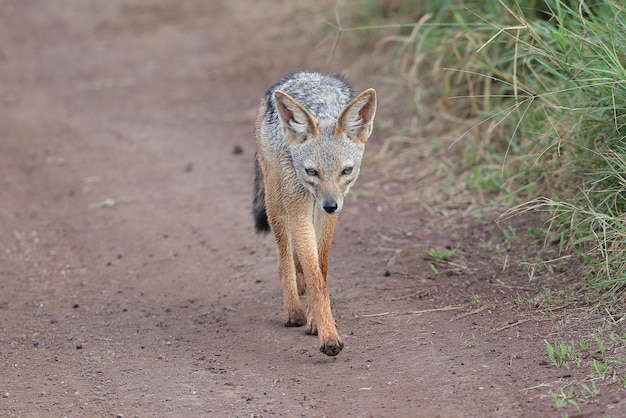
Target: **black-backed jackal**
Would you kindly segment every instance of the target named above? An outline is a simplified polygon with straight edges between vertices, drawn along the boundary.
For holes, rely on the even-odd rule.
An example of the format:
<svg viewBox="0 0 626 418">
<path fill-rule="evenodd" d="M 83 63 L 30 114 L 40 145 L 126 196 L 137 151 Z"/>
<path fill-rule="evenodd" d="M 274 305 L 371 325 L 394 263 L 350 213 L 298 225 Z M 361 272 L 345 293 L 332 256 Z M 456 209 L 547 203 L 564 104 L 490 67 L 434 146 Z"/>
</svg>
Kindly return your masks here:
<svg viewBox="0 0 626 418">
<path fill-rule="evenodd" d="M 266 232 L 271 230 L 276 240 L 280 277 L 283 293 L 286 326 L 305 326 L 308 334 L 319 334 L 320 351 L 330 356 L 338 355 L 344 345 L 337 331 L 331 310 L 327 281 L 328 262 L 335 225 L 346 194 L 358 177 L 366 141 L 370 135 L 376 110 L 376 91 L 370 88 L 353 98 L 352 88 L 342 76 L 307 72 L 288 74 L 268 90 L 258 111 L 255 130 L 257 147 L 254 210 L 257 232 Z M 306 291 L 308 295 L 306 316 L 302 308 L 298 296 Z"/>
</svg>

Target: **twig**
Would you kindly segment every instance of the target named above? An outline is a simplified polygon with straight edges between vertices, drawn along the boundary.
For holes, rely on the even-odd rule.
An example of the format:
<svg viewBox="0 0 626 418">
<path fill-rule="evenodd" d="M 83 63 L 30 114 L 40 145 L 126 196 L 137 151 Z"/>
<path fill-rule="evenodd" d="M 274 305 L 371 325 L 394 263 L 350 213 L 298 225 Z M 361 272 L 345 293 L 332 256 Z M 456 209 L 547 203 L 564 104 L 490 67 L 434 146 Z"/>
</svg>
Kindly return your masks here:
<svg viewBox="0 0 626 418">
<path fill-rule="evenodd" d="M 516 392 L 526 392 L 530 390 L 542 388 L 547 387 L 551 387 L 553 386 L 549 383 L 541 383 L 541 384 L 534 386 L 520 389 Z"/>
<path fill-rule="evenodd" d="M 564 308 L 573 304 L 574 303 L 573 301 L 559 306 L 553 307 L 546 309 L 544 309 L 544 311 L 549 312 L 553 312 Z"/>
<path fill-rule="evenodd" d="M 377 235 L 383 240 L 388 242 L 392 242 L 395 240 L 379 232 L 377 232 Z"/>
<path fill-rule="evenodd" d="M 484 305 L 472 311 L 467 312 L 459 315 L 453 318 L 452 320 L 456 320 L 480 313 L 493 307 L 490 305 Z"/>
<path fill-rule="evenodd" d="M 532 287 L 520 286 L 510 285 L 505 283 L 501 280 L 500 279 L 496 279 L 496 280 L 498 283 L 493 285 L 499 285 L 506 288 L 507 289 L 512 290 L 514 289 L 530 291 L 535 289 Z"/>
<path fill-rule="evenodd" d="M 389 258 L 385 266 L 385 267 L 389 267 L 395 264 L 399 255 L 402 251 L 402 249 L 394 249 L 393 251 L 393 255 Z"/>
<path fill-rule="evenodd" d="M 494 334 L 492 333 L 500 332 L 506 329 L 523 324 L 524 323 L 531 321 L 531 319 L 527 319 L 523 320 L 518 320 L 517 322 L 510 324 L 508 324 L 502 327 L 490 331 L 489 334 Z"/>
<path fill-rule="evenodd" d="M 444 307 L 414 311 L 396 312 L 386 312 L 374 314 L 368 314 L 357 316 L 358 317 L 368 318 L 371 317 L 394 316 L 409 315 L 418 315 L 426 313 L 441 312 L 456 310 L 464 309 L 468 306 L 453 306 L 449 305 Z"/>
<path fill-rule="evenodd" d="M 391 298 L 391 301 L 401 300 L 405 299 L 409 299 L 418 296 L 426 296 L 432 293 L 430 289 L 428 290 L 420 290 L 412 293 L 408 295 L 396 297 Z M 407 275 L 410 273 L 398 273 L 401 274 Z"/>
</svg>

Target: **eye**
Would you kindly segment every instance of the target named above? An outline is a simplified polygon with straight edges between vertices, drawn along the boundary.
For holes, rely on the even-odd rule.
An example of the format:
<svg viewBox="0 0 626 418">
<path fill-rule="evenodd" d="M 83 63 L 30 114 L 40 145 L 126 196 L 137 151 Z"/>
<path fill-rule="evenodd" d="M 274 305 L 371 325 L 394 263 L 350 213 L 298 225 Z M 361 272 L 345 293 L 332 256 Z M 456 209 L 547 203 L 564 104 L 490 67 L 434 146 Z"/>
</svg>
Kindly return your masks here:
<svg viewBox="0 0 626 418">
<path fill-rule="evenodd" d="M 347 167 L 342 170 L 341 174 L 345 176 L 348 175 L 350 175 L 353 171 L 353 167 Z"/>
<path fill-rule="evenodd" d="M 318 171 L 312 168 L 309 168 L 305 169 L 306 174 L 312 177 L 317 177 L 318 175 Z"/>
</svg>

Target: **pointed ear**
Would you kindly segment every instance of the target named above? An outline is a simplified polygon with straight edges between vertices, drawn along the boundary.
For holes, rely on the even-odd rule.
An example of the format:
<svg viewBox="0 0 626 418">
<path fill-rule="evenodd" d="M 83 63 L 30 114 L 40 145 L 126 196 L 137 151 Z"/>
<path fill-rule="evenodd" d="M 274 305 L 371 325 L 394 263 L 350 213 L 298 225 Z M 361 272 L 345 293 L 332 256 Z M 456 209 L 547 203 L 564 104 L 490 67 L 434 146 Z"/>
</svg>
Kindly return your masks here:
<svg viewBox="0 0 626 418">
<path fill-rule="evenodd" d="M 337 130 L 341 132 L 345 132 L 349 137 L 356 141 L 365 143 L 371 134 L 373 126 L 373 121 L 376 111 L 377 103 L 375 90 L 370 88 L 361 93 L 348 104 L 341 114 L 337 122 Z"/>
<path fill-rule="evenodd" d="M 287 94 L 277 89 L 274 94 L 277 112 L 282 125 L 287 140 L 290 144 L 301 143 L 310 137 L 319 135 L 318 126 L 318 121 L 301 105 L 297 101 Z"/>
</svg>

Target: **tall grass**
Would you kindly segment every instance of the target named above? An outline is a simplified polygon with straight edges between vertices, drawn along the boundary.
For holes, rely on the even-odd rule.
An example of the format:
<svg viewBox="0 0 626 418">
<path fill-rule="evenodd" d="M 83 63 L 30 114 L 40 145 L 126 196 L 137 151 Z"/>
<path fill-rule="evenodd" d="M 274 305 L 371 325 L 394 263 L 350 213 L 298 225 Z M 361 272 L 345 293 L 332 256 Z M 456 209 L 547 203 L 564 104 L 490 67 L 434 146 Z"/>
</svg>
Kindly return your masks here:
<svg viewBox="0 0 626 418">
<path fill-rule="evenodd" d="M 568 238 L 568 247 L 582 256 L 589 270 L 587 277 L 591 285 L 612 285 L 616 288 L 626 289 L 626 229 L 624 224 L 626 204 L 626 77 L 626 14 L 623 5 L 610 1 L 591 5 L 581 2 L 575 7 L 568 6 L 573 2 L 555 0 L 546 2 L 550 20 L 530 21 L 520 9 L 506 8 L 508 14 L 514 17 L 520 29 L 512 37 L 517 46 L 513 59 L 518 63 L 516 72 L 509 73 L 505 80 L 520 87 L 529 105 L 520 121 L 521 135 L 511 140 L 521 145 L 533 159 L 522 179 L 527 183 L 533 181 L 529 174 L 541 179 L 534 193 L 540 196 L 511 210 L 508 214 L 531 209 L 551 211 L 551 224 Z"/>
<path fill-rule="evenodd" d="M 401 64 L 410 89 L 415 92 L 418 101 L 439 100 L 450 121 L 469 127 L 456 145 L 463 148 L 466 168 L 498 166 L 499 181 L 493 182 L 500 192 L 521 203 L 505 213 L 505 217 L 528 211 L 548 211 L 550 230 L 562 237 L 562 250 L 580 256 L 588 284 L 594 286 L 606 285 L 615 290 L 626 290 L 626 103 L 626 11 L 623 3 L 613 0 L 603 1 L 545 0 L 508 2 L 503 0 L 418 2 L 396 0 L 385 4 L 399 3 L 404 13 L 419 16 L 409 33 L 406 29 L 398 38 L 402 41 Z M 441 87 L 428 90 L 425 85 Z"/>
</svg>

